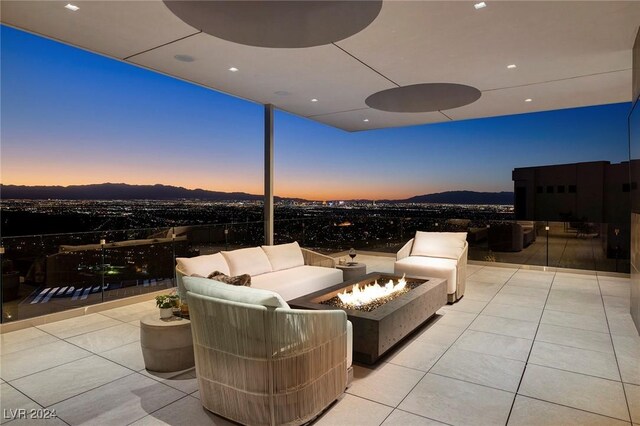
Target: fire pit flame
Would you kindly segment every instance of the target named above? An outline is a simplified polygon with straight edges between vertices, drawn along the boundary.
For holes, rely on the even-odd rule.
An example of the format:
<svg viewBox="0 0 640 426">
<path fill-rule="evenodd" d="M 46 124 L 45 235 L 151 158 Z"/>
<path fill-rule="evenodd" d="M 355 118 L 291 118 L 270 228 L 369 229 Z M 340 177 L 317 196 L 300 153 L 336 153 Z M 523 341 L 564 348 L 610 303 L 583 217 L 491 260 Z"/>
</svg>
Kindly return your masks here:
<svg viewBox="0 0 640 426">
<path fill-rule="evenodd" d="M 362 287 L 358 284 L 356 284 L 352 287 L 351 292 L 344 291 L 344 292 L 337 295 L 343 304 L 357 307 L 368 304 L 380 299 L 387 297 L 404 289 L 407 283 L 404 276 L 400 279 L 399 279 L 397 284 L 394 284 L 393 280 L 389 280 L 384 286 L 379 285 L 376 279 L 374 283 Z"/>
</svg>

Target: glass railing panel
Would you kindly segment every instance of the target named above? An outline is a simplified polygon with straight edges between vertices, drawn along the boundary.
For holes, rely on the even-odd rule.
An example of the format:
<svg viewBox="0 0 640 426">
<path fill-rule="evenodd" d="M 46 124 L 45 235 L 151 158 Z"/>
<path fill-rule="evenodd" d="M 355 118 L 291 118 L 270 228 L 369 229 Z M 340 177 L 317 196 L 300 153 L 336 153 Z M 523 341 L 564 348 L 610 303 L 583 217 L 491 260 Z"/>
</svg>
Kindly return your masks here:
<svg viewBox="0 0 640 426">
<path fill-rule="evenodd" d="M 95 248 L 101 252 L 102 260 L 102 290 L 104 302 L 171 288 L 175 286 L 174 274 L 175 256 L 182 253 L 186 244 L 186 238 L 174 234 L 174 228 L 151 228 L 104 232 L 102 242 Z"/>
<path fill-rule="evenodd" d="M 2 242 L 5 252 L 2 256 L 3 322 L 15 321 L 103 302 L 101 269 L 102 260 L 100 251 L 87 246 L 91 244 L 99 243 L 101 233 L 79 233 L 77 234 L 56 234 L 37 236 L 3 238 Z"/>
</svg>

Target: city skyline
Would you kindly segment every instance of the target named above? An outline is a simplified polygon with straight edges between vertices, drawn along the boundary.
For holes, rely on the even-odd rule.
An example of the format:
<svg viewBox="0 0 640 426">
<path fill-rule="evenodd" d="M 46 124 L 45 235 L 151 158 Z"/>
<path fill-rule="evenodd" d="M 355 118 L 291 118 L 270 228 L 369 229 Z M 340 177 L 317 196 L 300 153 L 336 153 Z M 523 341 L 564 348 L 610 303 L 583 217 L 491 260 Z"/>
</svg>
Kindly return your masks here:
<svg viewBox="0 0 640 426">
<path fill-rule="evenodd" d="M 132 184 L 162 184 L 219 191 L 261 194 L 263 185 L 262 106 L 14 29 L 2 25 L 2 183 L 21 185 L 67 185 L 121 182 Z M 314 200 L 335 199 L 398 199 L 423 194 L 457 190 L 497 192 L 513 190 L 512 168 L 589 161 L 626 162 L 627 131 L 626 122 L 630 103 L 617 104 L 350 133 L 277 110 L 275 117 L 275 193 L 279 196 Z"/>
</svg>

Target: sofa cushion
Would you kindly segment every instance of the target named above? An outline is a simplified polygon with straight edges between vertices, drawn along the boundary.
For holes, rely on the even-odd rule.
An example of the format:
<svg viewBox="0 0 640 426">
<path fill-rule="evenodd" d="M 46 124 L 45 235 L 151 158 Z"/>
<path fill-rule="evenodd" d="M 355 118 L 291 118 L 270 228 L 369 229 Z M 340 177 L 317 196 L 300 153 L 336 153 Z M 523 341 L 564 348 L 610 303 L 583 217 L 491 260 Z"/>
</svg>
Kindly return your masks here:
<svg viewBox="0 0 640 426">
<path fill-rule="evenodd" d="M 414 240 L 411 253 L 411 256 L 420 256 L 435 257 L 451 259 L 458 259 L 464 250 L 466 239 L 466 232 L 457 233 L 451 232 L 425 232 L 417 231 Z"/>
<path fill-rule="evenodd" d="M 456 292 L 457 268 L 457 261 L 452 259 L 417 256 L 410 256 L 395 262 L 394 269 L 394 273 L 397 275 L 405 274 L 412 277 L 428 277 L 443 278 L 447 280 L 447 293 L 452 294 Z"/>
<path fill-rule="evenodd" d="M 310 266 L 305 265 L 298 267 L 274 272 L 267 274 L 252 277 L 252 288 L 266 289 L 276 292 L 285 300 L 291 300 L 336 284 L 343 282 L 343 275 L 341 270 L 333 268 Z"/>
<path fill-rule="evenodd" d="M 225 259 L 221 253 L 215 253 L 217 254 L 197 256 L 190 258 L 176 258 L 177 264 L 177 268 L 185 275 L 199 275 L 205 277 L 217 270 L 228 275 L 230 274 L 229 268 Z"/>
<path fill-rule="evenodd" d="M 273 271 L 278 271 L 292 268 L 300 266 L 304 266 L 304 258 L 299 245 L 296 241 L 292 243 L 269 246 L 261 246 L 270 261 Z"/>
<path fill-rule="evenodd" d="M 237 275 L 248 274 L 252 276 L 263 274 L 268 272 L 272 272 L 272 268 L 268 258 L 264 251 L 259 247 L 254 247 L 250 248 L 240 249 L 232 251 L 221 251 L 229 267 L 230 273 L 227 275 Z"/>
<path fill-rule="evenodd" d="M 206 296 L 230 301 L 275 308 L 289 308 L 288 304 L 277 293 L 267 290 L 241 286 L 233 286 L 210 279 L 197 277 L 184 277 L 183 280 L 186 291 Z"/>
</svg>

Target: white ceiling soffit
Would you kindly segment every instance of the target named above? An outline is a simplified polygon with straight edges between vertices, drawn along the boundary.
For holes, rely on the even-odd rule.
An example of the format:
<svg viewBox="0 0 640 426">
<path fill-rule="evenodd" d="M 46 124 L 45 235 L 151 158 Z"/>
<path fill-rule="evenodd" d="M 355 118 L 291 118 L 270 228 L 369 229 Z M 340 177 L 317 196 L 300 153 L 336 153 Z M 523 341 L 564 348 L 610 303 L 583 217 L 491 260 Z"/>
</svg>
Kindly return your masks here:
<svg viewBox="0 0 640 426">
<path fill-rule="evenodd" d="M 69 1 L 3 1 L 0 15 L 3 23 L 260 103 L 270 103 L 283 110 L 349 131 L 401 126 L 631 101 L 631 51 L 640 20 L 640 2 L 592 1 L 582 2 L 486 1 L 487 7 L 476 11 L 472 2 L 385 1 L 376 20 L 358 34 L 332 44 L 307 48 L 281 49 L 246 46 L 207 35 L 181 21 L 159 0 L 135 1 L 70 1 L 81 9 L 75 12 L 63 8 Z M 379 111 L 368 107 L 364 100 L 371 94 L 394 87 L 414 84 L 443 82 L 470 85 L 482 91 L 481 99 L 471 104 L 441 112 L 417 113 L 399 113 Z M 175 55 L 185 55 L 194 59 L 191 63 L 177 60 Z M 508 64 L 517 64 L 517 69 L 507 69 Z M 238 72 L 229 72 L 230 67 L 238 67 Z"/>
</svg>

